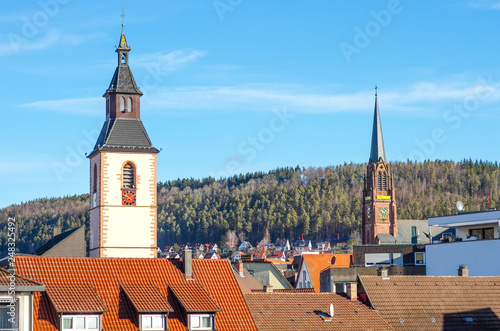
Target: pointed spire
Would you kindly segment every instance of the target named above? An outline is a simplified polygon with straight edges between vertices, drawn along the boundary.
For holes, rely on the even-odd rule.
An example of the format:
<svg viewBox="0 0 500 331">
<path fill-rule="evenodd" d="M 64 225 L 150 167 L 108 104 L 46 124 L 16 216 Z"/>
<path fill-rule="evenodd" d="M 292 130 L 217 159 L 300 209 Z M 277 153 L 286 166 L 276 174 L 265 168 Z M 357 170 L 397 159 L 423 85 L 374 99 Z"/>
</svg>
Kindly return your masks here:
<svg viewBox="0 0 500 331">
<path fill-rule="evenodd" d="M 126 14 L 125 16 L 124 9 L 126 8 L 122 7 L 122 14 L 120 15 L 122 18 L 122 31 L 121 33 L 119 45 L 117 49 L 117 52 L 121 51 L 119 50 L 126 51 L 130 51 L 131 49 L 128 45 L 126 39 L 124 31 L 124 21 Z"/>
<path fill-rule="evenodd" d="M 104 95 L 104 97 L 109 93 L 119 93 L 136 94 L 140 95 L 144 94 L 140 90 L 136 83 L 128 63 L 129 57 L 128 59 L 129 52 L 131 49 L 126 40 L 124 32 L 124 25 L 122 22 L 122 29 L 121 33 L 119 46 L 115 49 L 118 54 L 118 65 L 108 88 Z M 122 13 L 122 19 L 126 16 Z"/>
<path fill-rule="evenodd" d="M 122 22 L 122 31 L 121 33 L 119 45 L 117 49 L 117 52 L 121 50 L 122 51 L 130 51 L 131 49 L 127 43 L 124 31 L 124 25 Z"/>
<path fill-rule="evenodd" d="M 374 116 L 372 136 L 371 149 L 370 158 L 370 162 L 379 162 L 380 158 L 385 162 L 387 162 L 385 155 L 384 143 L 383 140 L 382 129 L 379 111 L 377 96 L 377 88 L 375 85 L 375 103 Z"/>
</svg>

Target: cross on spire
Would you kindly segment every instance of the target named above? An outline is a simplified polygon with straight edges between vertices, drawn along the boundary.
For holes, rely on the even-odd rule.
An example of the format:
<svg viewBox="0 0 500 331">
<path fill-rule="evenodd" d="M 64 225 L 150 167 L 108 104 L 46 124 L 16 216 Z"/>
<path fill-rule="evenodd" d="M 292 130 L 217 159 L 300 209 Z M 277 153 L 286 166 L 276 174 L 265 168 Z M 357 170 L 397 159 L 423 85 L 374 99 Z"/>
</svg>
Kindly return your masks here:
<svg viewBox="0 0 500 331">
<path fill-rule="evenodd" d="M 122 14 L 120 15 L 122 18 L 122 26 L 124 25 L 124 21 L 126 14 L 124 13 L 125 7 L 122 7 Z"/>
</svg>

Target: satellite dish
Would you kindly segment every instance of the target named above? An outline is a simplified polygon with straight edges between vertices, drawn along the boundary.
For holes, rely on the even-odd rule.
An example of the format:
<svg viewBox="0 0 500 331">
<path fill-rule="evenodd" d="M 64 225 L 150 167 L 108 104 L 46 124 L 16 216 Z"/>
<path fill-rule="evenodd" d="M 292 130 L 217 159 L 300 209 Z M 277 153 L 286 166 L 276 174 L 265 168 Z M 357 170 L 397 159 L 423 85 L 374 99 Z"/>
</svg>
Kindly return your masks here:
<svg viewBox="0 0 500 331">
<path fill-rule="evenodd" d="M 459 213 L 460 212 L 464 210 L 464 208 L 463 203 L 461 201 L 457 201 L 456 206 L 456 207 Z"/>
</svg>

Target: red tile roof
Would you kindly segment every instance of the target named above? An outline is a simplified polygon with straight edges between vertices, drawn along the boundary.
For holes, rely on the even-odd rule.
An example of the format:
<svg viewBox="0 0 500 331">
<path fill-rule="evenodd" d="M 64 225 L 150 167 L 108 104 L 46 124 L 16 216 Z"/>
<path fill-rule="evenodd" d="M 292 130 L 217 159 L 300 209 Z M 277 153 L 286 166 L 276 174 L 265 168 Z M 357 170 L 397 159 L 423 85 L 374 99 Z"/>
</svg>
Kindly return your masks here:
<svg viewBox="0 0 500 331">
<path fill-rule="evenodd" d="M 214 301 L 201 285 L 192 281 L 188 281 L 187 283 L 181 284 L 173 284 L 169 285 L 170 289 L 174 292 L 175 297 L 179 300 L 180 305 L 184 308 L 185 311 L 189 313 L 204 312 L 217 312 L 221 310 Z"/>
<path fill-rule="evenodd" d="M 120 331 L 137 330 L 134 310 L 124 292 L 120 290 L 120 285 L 129 284 L 138 286 L 142 284 L 154 284 L 175 312 L 168 314 L 168 328 L 172 331 L 180 330 L 185 331 L 186 325 L 176 300 L 168 289 L 168 285 L 179 284 L 187 284 L 182 271 L 182 262 L 178 260 L 160 259 L 102 258 L 39 257 L 24 256 L 17 256 L 16 261 L 17 274 L 48 286 L 48 291 L 51 295 L 50 285 L 69 284 L 91 284 L 107 309 L 103 314 L 103 330 L 110 331 L 115 330 Z M 192 260 L 194 280 L 189 282 L 200 283 L 221 310 L 215 315 L 217 330 L 257 330 L 248 308 L 227 260 Z M 34 331 L 57 331 L 56 319 L 50 302 L 46 294 L 35 293 L 33 306 L 34 326 Z"/>
<path fill-rule="evenodd" d="M 350 259 L 351 254 L 302 254 L 302 262 L 299 268 L 298 274 L 300 274 L 301 270 L 305 264 L 309 273 L 311 280 L 312 285 L 316 292 L 320 292 L 320 275 L 321 271 L 332 266 L 332 261 L 336 262 L 337 260 L 336 267 L 339 268 L 348 268 Z"/>
<path fill-rule="evenodd" d="M 135 309 L 139 313 L 164 313 L 173 311 L 172 308 L 168 303 L 165 297 L 161 293 L 159 289 L 153 284 L 120 284 Z"/>
<path fill-rule="evenodd" d="M 13 275 L 15 278 L 15 286 L 17 287 L 21 286 L 38 287 L 43 287 L 43 285 L 41 284 L 20 276 L 12 273 L 7 270 L 0 268 L 0 286 L 5 286 L 9 287 L 11 283 L 12 277 Z"/>
<path fill-rule="evenodd" d="M 359 276 L 363 287 L 373 308 L 378 310 L 381 316 L 397 330 L 500 330 L 500 277 L 416 276 L 392 276 L 388 279 L 376 276 Z"/>
<path fill-rule="evenodd" d="M 322 330 L 394 330 L 382 317 L 362 303 L 349 301 L 345 298 L 333 293 L 248 293 L 245 297 L 260 331 L 293 330 L 313 331 Z M 334 305 L 334 315 L 331 321 L 324 321 L 319 314 L 329 314 L 330 303 Z"/>
<path fill-rule="evenodd" d="M 59 284 L 51 284 L 46 286 L 47 294 L 55 309 L 59 313 L 102 313 L 108 310 L 107 309 L 101 299 L 92 285 L 83 283 L 82 284 L 68 283 L 61 283 Z"/>
</svg>

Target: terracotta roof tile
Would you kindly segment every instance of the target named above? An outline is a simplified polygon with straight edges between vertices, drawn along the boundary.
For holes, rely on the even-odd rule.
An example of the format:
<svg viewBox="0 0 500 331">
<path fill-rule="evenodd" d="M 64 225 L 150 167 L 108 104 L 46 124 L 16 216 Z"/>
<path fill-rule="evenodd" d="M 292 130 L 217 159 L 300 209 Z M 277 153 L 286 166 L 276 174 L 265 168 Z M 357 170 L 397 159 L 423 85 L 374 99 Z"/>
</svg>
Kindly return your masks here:
<svg viewBox="0 0 500 331">
<path fill-rule="evenodd" d="M 363 304 L 358 302 L 352 302 L 343 297 L 333 293 L 253 293 L 244 295 L 260 331 L 291 330 L 315 331 L 320 330 L 394 330 L 380 315 Z M 319 314 L 329 314 L 329 309 L 331 303 L 334 307 L 334 315 L 331 321 L 327 322 L 323 320 Z"/>
<path fill-rule="evenodd" d="M 120 284 L 135 309 L 139 313 L 163 313 L 172 311 L 172 307 L 168 303 L 165 297 L 161 293 L 159 289 L 153 284 Z"/>
<path fill-rule="evenodd" d="M 92 285 L 83 283 L 84 284 L 76 284 L 63 283 L 59 284 L 55 284 L 47 285 L 46 288 L 47 294 L 56 311 L 60 313 L 101 313 L 107 311 L 106 307 Z"/>
<path fill-rule="evenodd" d="M 14 274 L 15 278 L 15 286 L 19 286 L 42 287 L 43 285 L 39 283 L 20 276 L 16 274 Z M 0 286 L 10 286 L 11 282 L 11 278 L 13 274 L 9 272 L 9 271 L 2 268 L 0 268 Z"/>
<path fill-rule="evenodd" d="M 216 312 L 220 311 L 219 307 L 201 285 L 192 281 L 189 281 L 183 284 L 175 284 L 169 285 L 170 288 L 179 302 L 186 312 L 190 313 L 201 312 Z"/>
<path fill-rule="evenodd" d="M 500 329 L 500 277 L 483 277 L 393 276 L 386 280 L 376 276 L 360 276 L 362 285 L 372 306 L 380 312 L 381 316 L 398 330 L 467 330 Z"/>
<path fill-rule="evenodd" d="M 339 263 L 335 263 L 337 268 L 348 268 L 350 264 L 345 262 L 350 260 L 351 254 L 302 254 L 303 263 L 301 263 L 301 269 L 303 264 L 305 264 L 309 273 L 311 280 L 312 285 L 316 292 L 320 292 L 320 275 L 321 271 L 332 266 L 332 261 Z M 301 270 L 299 268 L 299 275 Z"/>
<path fill-rule="evenodd" d="M 291 288 L 287 289 L 273 289 L 273 293 L 316 293 L 314 289 L 315 288 Z M 266 292 L 262 289 L 260 290 L 253 290 L 250 292 L 255 293 L 262 293 Z"/>
<path fill-rule="evenodd" d="M 157 259 L 98 258 L 45 257 L 17 256 L 16 261 L 17 274 L 43 284 L 47 286 L 49 291 L 51 286 L 63 284 L 91 284 L 107 309 L 103 314 L 103 330 L 110 331 L 116 330 L 120 331 L 137 330 L 134 310 L 124 291 L 119 289 L 121 284 L 154 284 L 175 312 L 168 314 L 168 328 L 172 331 L 180 330 L 185 331 L 186 325 L 177 303 L 172 294 L 168 289 L 168 285 L 179 284 L 185 284 L 186 280 L 181 271 L 182 267 L 180 260 Z M 215 315 L 217 330 L 257 330 L 248 308 L 227 260 L 193 260 L 193 274 L 195 280 L 189 281 L 201 284 L 221 310 Z M 34 331 L 58 331 L 54 313 L 48 296 L 44 293 L 35 293 L 33 305 Z"/>
<path fill-rule="evenodd" d="M 252 316 L 241 291 L 240 291 L 234 274 L 228 275 L 227 271 L 231 266 L 227 260 L 193 260 L 193 270 L 194 278 L 200 282 L 215 301 L 221 310 L 216 315 L 216 324 L 217 330 L 226 330 L 243 331 L 258 330 Z"/>
</svg>

